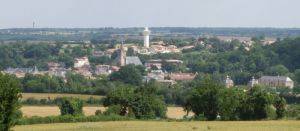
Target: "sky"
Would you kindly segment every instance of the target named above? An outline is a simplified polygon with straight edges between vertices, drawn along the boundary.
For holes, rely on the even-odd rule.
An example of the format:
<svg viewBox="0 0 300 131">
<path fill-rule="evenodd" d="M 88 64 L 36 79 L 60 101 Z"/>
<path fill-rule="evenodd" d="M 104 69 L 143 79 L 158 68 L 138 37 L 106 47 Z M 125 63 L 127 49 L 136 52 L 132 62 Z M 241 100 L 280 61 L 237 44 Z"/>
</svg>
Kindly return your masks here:
<svg viewBox="0 0 300 131">
<path fill-rule="evenodd" d="M 153 27 L 259 27 L 300 28 L 300 0 L 0 0 L 0 28 L 27 28 L 32 27 L 33 20 L 37 28 L 87 28 L 110 27 L 142 27 L 146 26 Z"/>
</svg>

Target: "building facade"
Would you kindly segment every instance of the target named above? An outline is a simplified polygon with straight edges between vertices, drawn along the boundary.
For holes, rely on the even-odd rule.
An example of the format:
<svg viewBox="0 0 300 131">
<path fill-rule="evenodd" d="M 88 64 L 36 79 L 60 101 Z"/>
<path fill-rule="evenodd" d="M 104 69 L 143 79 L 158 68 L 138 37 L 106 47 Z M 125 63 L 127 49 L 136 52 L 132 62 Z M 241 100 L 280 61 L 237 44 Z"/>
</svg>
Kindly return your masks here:
<svg viewBox="0 0 300 131">
<path fill-rule="evenodd" d="M 259 84 L 271 87 L 287 87 L 292 89 L 294 87 L 294 83 L 292 79 L 286 76 L 263 76 L 258 80 Z"/>
</svg>

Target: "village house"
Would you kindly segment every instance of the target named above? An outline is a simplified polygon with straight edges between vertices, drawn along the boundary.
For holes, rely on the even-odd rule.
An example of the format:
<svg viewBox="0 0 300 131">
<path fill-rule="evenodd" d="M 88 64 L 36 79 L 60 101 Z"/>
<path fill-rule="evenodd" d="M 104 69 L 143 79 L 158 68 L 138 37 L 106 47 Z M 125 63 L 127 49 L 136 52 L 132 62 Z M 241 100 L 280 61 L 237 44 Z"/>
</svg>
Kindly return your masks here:
<svg viewBox="0 0 300 131">
<path fill-rule="evenodd" d="M 293 80 L 290 80 L 292 79 L 286 76 L 263 76 L 258 80 L 259 84 L 271 87 L 287 87 L 292 89 L 294 87 L 294 83 Z"/>
<path fill-rule="evenodd" d="M 48 67 L 48 74 L 52 76 L 56 76 L 60 77 L 65 78 L 67 71 L 71 71 L 69 70 L 64 68 L 64 64 L 62 63 L 49 62 L 47 63 Z"/>
<path fill-rule="evenodd" d="M 97 65 L 95 70 L 95 74 L 98 75 L 108 75 L 112 73 L 112 71 L 110 65 Z"/>
<path fill-rule="evenodd" d="M 148 73 L 145 79 L 147 80 L 145 81 L 148 81 L 152 79 L 154 80 L 161 81 L 165 79 L 165 73 L 161 70 L 153 70 L 149 73 Z"/>
<path fill-rule="evenodd" d="M 153 61 L 149 61 L 145 63 L 146 70 L 147 69 L 158 68 L 156 69 L 160 70 L 162 66 L 162 63 L 161 62 Z"/>
<path fill-rule="evenodd" d="M 14 75 L 18 78 L 26 77 L 24 76 L 27 74 L 31 74 L 35 75 L 42 74 L 42 72 L 39 72 L 39 71 L 36 66 L 33 68 L 10 68 L 10 67 L 4 70 L 3 72 L 7 74 Z"/>
<path fill-rule="evenodd" d="M 103 51 L 93 51 L 93 56 L 98 57 L 105 56 L 107 54 Z"/>
<path fill-rule="evenodd" d="M 194 78 L 199 74 L 197 73 L 193 74 L 195 73 L 170 73 L 164 76 L 166 77 L 166 78 L 171 80 L 178 81 L 189 81 L 194 80 Z"/>
<path fill-rule="evenodd" d="M 82 57 L 80 58 L 75 58 L 74 63 L 74 72 L 84 76 L 90 78 L 92 77 L 92 73 L 89 71 L 91 70 L 90 65 L 88 58 L 89 57 Z"/>
</svg>

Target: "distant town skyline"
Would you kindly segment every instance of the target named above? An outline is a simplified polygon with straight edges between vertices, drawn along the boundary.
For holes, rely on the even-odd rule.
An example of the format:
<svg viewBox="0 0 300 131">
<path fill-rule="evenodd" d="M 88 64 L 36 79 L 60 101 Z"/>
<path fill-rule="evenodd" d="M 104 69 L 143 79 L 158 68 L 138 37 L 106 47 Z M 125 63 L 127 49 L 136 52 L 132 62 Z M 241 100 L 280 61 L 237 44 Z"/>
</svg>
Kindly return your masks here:
<svg viewBox="0 0 300 131">
<path fill-rule="evenodd" d="M 191 27 L 264 27 L 287 28 L 300 28 L 300 8 L 297 8 L 300 4 L 299 0 L 225 0 L 146 0 L 61 0 L 28 0 L 24 1 L 16 0 L 0 0 L 0 28 L 31 28 L 33 25 L 37 28 L 87 28 L 110 27 Z"/>
</svg>

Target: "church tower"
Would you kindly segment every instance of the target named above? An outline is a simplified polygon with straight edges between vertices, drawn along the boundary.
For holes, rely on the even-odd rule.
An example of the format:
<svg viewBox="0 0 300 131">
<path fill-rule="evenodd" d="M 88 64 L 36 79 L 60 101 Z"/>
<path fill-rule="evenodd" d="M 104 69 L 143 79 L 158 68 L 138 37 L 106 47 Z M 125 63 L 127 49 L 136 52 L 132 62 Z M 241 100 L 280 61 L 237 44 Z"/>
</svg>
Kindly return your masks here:
<svg viewBox="0 0 300 131">
<path fill-rule="evenodd" d="M 119 65 L 121 66 L 125 66 L 126 64 L 126 53 L 124 49 L 123 41 L 122 41 L 120 49 L 120 53 L 119 56 L 120 54 L 119 59 Z"/>
</svg>

